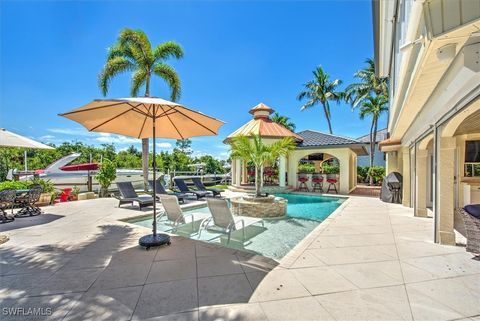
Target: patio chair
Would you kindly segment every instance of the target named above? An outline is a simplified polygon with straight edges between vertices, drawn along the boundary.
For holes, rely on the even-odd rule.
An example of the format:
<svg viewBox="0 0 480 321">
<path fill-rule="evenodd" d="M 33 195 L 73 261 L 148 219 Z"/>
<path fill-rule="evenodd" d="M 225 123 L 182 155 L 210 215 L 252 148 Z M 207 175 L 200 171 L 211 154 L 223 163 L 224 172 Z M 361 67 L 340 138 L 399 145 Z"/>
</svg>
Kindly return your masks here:
<svg viewBox="0 0 480 321">
<path fill-rule="evenodd" d="M 329 193 L 332 187 L 337 195 L 338 193 L 336 186 L 336 185 L 338 181 L 335 174 L 327 174 L 327 178 L 328 188 L 326 193 Z"/>
<path fill-rule="evenodd" d="M 38 201 L 43 190 L 41 186 L 37 185 L 31 187 L 26 194 L 15 198 L 15 205 L 22 207 L 20 211 L 16 213 L 16 217 L 28 216 L 32 216 L 41 214 L 41 209 L 35 205 Z"/>
<path fill-rule="evenodd" d="M 0 219 L 2 223 L 12 222 L 15 218 L 13 214 L 13 208 L 15 200 L 16 195 L 16 191 L 12 189 L 7 189 L 0 192 Z M 9 215 L 5 210 L 9 209 L 12 211 Z"/>
<path fill-rule="evenodd" d="M 116 197 L 119 201 L 119 208 L 122 204 L 126 204 L 130 203 L 132 206 L 134 202 L 137 202 L 140 210 L 144 207 L 152 206 L 154 200 L 152 196 L 148 196 L 140 197 L 136 192 L 131 182 L 119 182 L 115 184 L 117 184 L 121 197 Z"/>
<path fill-rule="evenodd" d="M 171 193 L 167 192 L 164 186 L 159 179 L 155 181 L 156 195 L 157 199 L 159 199 L 160 195 L 173 195 L 177 197 L 178 201 L 184 203 L 187 196 L 186 194 L 182 193 L 174 193 L 176 192 Z M 153 180 L 148 180 L 150 188 L 153 189 Z"/>
<path fill-rule="evenodd" d="M 211 194 L 210 192 L 202 191 L 198 191 L 189 189 L 189 188 L 183 179 L 175 178 L 174 177 L 174 181 L 175 185 L 180 191 L 181 192 L 185 194 L 192 194 L 196 196 L 197 200 Z"/>
<path fill-rule="evenodd" d="M 197 190 L 202 191 L 211 192 L 215 198 L 215 196 L 221 196 L 221 193 L 225 191 L 223 189 L 207 188 L 205 186 L 201 180 L 201 179 L 197 177 L 198 178 L 192 178 L 192 180 L 197 189 Z"/>
<path fill-rule="evenodd" d="M 308 188 L 307 183 L 309 179 L 308 178 L 307 174 L 301 173 L 299 174 L 298 175 L 298 182 L 300 183 L 298 187 L 298 191 L 309 191 Z"/>
<path fill-rule="evenodd" d="M 316 173 L 312 175 L 312 191 L 314 192 L 318 191 L 322 193 L 323 193 L 323 175 L 318 173 Z"/>
<path fill-rule="evenodd" d="M 166 216 L 167 220 L 171 223 L 174 232 L 179 226 L 191 223 L 192 227 L 192 232 L 196 231 L 194 222 L 197 221 L 203 220 L 210 216 L 208 213 L 192 213 L 184 214 L 179 204 L 178 199 L 175 195 L 159 194 L 158 196 L 164 208 L 164 212 L 157 215 L 158 220 Z"/>
<path fill-rule="evenodd" d="M 475 205 L 468 205 L 464 207 L 466 208 L 461 208 L 457 210 L 463 219 L 465 225 L 466 235 L 467 240 L 466 251 L 480 255 L 480 204 Z M 478 213 L 479 217 L 474 216 L 473 214 L 477 214 Z M 473 213 L 476 211 L 477 213 Z"/>
<path fill-rule="evenodd" d="M 62 192 L 57 199 L 54 200 L 54 203 L 66 202 L 68 201 L 72 191 L 72 188 L 64 188 Z"/>
<path fill-rule="evenodd" d="M 260 223 L 264 226 L 263 220 L 258 218 L 240 216 L 234 217 L 228 205 L 227 200 L 215 198 L 211 198 L 206 200 L 211 213 L 211 217 L 206 219 L 201 223 L 198 238 L 200 238 L 202 230 L 206 230 L 210 228 L 215 228 L 215 230 L 228 235 L 227 244 L 230 242 L 232 231 L 242 229 L 242 241 L 245 242 L 245 229 L 246 227 L 256 223 Z"/>
</svg>

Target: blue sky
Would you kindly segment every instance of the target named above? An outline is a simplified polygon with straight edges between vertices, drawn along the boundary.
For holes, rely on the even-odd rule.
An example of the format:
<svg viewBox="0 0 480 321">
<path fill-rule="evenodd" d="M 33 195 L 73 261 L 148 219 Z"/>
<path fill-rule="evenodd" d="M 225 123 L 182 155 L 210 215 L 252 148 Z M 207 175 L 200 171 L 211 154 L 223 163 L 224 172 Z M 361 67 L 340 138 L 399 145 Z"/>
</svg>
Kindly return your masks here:
<svg viewBox="0 0 480 321">
<path fill-rule="evenodd" d="M 193 148 L 198 155 L 208 153 L 224 158 L 228 150 L 222 143 L 223 138 L 252 118 L 248 110 L 261 101 L 292 119 L 297 124 L 297 130 L 311 129 L 327 131 L 327 126 L 320 107 L 301 112 L 296 96 L 316 66 L 322 65 L 332 78 L 340 78 L 347 84 L 352 81 L 352 74 L 363 66 L 365 58 L 373 56 L 371 1 L 356 1 L 256 2 L 210 1 L 92 2 L 88 1 L 44 2 L 0 2 L 1 43 L 0 74 L 1 107 L 0 126 L 44 142 L 58 143 L 65 140 L 78 140 L 90 144 L 115 143 L 118 150 L 139 142 L 132 138 L 88 132 L 79 125 L 56 115 L 102 97 L 97 85 L 97 76 L 105 61 L 106 49 L 114 42 L 119 31 L 125 27 L 145 30 L 153 45 L 172 39 L 184 47 L 185 57 L 178 61 L 171 61 L 182 79 L 182 95 L 180 103 L 223 120 L 227 123 L 216 137 L 193 138 Z M 354 137 L 368 133 L 370 120 L 359 121 L 357 113 L 345 104 L 332 104 L 332 121 L 335 134 Z M 113 80 L 108 97 L 124 97 L 129 95 L 130 77 L 126 75 Z M 168 89 L 160 79 L 152 82 L 152 95 L 168 98 Z M 167 140 L 159 140 L 159 147 L 169 149 L 175 142 Z M 385 126 L 385 116 L 381 121 L 381 127 Z"/>
</svg>

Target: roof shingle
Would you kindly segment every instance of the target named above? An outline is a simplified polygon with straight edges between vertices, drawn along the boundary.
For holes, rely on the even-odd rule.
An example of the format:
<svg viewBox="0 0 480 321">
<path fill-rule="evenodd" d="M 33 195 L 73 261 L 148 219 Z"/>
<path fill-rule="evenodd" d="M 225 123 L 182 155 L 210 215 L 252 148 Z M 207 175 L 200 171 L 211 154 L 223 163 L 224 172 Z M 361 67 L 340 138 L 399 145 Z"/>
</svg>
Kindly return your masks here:
<svg viewBox="0 0 480 321">
<path fill-rule="evenodd" d="M 297 135 L 301 136 L 304 140 L 297 146 L 302 147 L 324 146 L 333 145 L 345 145 L 360 144 L 364 144 L 357 140 L 350 138 L 329 134 L 311 130 L 306 130 L 297 133 Z"/>
</svg>

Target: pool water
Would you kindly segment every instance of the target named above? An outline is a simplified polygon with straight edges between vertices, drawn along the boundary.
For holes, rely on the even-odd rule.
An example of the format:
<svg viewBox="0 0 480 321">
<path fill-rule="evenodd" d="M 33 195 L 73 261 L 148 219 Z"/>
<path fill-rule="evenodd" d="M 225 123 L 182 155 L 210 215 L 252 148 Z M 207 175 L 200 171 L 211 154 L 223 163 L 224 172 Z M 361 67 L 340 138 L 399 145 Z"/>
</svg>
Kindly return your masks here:
<svg viewBox="0 0 480 321">
<path fill-rule="evenodd" d="M 245 232 L 245 242 L 242 241 L 242 231 L 234 231 L 231 236 L 231 240 L 227 245 L 227 238 L 224 234 L 212 231 L 202 231 L 200 239 L 197 232 L 192 233 L 192 226 L 185 226 L 177 229 L 176 234 L 194 239 L 199 239 L 203 241 L 221 244 L 231 248 L 248 251 L 278 260 L 284 256 L 306 236 L 312 231 L 337 208 L 344 202 L 345 198 L 317 196 L 311 196 L 296 194 L 276 194 L 276 196 L 282 197 L 288 199 L 287 212 L 287 217 L 276 219 L 264 219 L 264 227 L 260 224 L 256 224 L 246 227 Z M 152 218 L 143 219 L 129 222 L 151 228 L 152 222 Z M 208 207 L 204 207 L 185 211 L 185 213 L 210 213 Z M 171 227 L 161 222 L 157 224 L 159 231 L 168 231 Z M 193 230 L 198 231 L 197 225 Z"/>
</svg>

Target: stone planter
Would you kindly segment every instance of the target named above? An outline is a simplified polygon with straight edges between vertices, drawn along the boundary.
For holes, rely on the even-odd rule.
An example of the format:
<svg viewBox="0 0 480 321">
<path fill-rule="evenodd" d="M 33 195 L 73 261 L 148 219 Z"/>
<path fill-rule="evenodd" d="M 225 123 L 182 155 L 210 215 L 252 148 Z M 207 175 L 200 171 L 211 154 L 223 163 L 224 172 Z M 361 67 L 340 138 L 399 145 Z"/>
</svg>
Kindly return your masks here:
<svg viewBox="0 0 480 321">
<path fill-rule="evenodd" d="M 230 199 L 232 212 L 234 215 L 254 217 L 264 218 L 268 218 L 281 217 L 286 215 L 287 205 L 287 200 L 282 198 L 275 197 L 271 195 L 267 197 L 245 196 L 246 197 L 238 197 Z"/>
<path fill-rule="evenodd" d="M 43 206 L 50 205 L 52 200 L 52 193 L 41 193 L 39 200 L 35 203 L 38 206 Z"/>
</svg>

